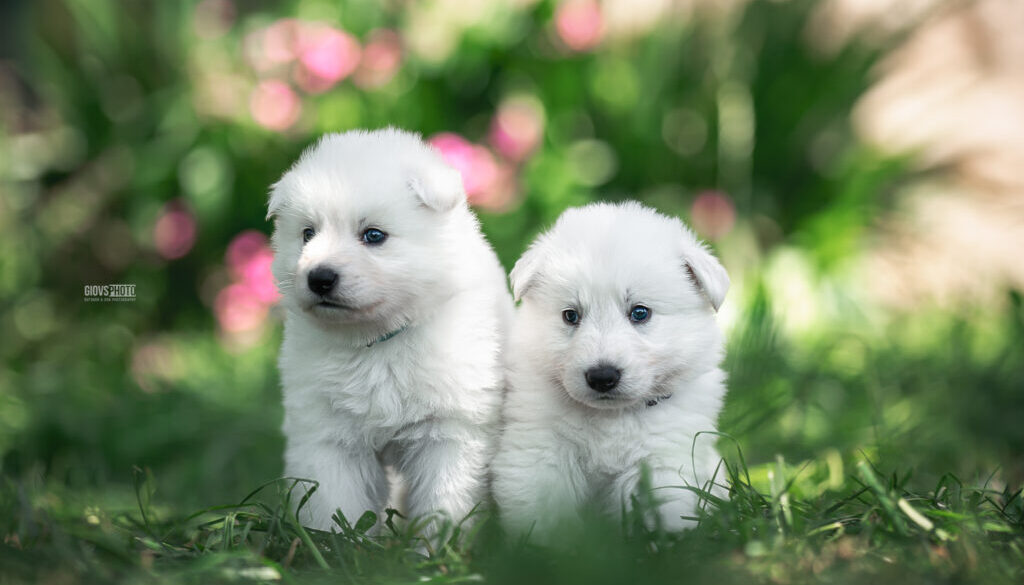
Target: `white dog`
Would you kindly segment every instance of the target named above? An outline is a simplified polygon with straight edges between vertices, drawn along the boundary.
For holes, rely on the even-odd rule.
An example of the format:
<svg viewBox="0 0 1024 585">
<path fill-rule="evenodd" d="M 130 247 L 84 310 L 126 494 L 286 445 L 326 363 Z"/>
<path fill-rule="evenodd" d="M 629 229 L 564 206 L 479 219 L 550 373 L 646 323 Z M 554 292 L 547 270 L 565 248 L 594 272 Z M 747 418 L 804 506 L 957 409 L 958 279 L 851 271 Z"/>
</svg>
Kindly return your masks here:
<svg viewBox="0 0 1024 585">
<path fill-rule="evenodd" d="M 286 474 L 320 482 L 300 519 L 313 527 L 328 529 L 338 508 L 352 523 L 368 510 L 380 513 L 395 495 L 384 466 L 392 467 L 401 477 L 406 497 L 404 512 L 413 518 L 443 513 L 458 523 L 486 496 L 486 470 L 493 451 L 502 384 L 501 352 L 513 306 L 501 266 L 468 207 L 459 174 L 416 135 L 391 129 L 327 135 L 309 149 L 271 190 L 268 217 L 275 217 L 273 270 L 286 308 L 284 339 L 279 358 L 285 406 Z"/>
<path fill-rule="evenodd" d="M 509 388 L 504 409 L 504 430 L 492 469 L 494 494 L 504 525 L 513 534 L 531 533 L 543 543 L 558 530 L 578 523 L 580 510 L 589 506 L 616 517 L 629 506 L 640 484 L 642 468 L 647 467 L 661 525 L 669 530 L 685 528 L 697 511 L 698 494 L 678 486 L 709 487 L 720 460 L 714 446 L 716 436 L 697 434 L 714 429 L 725 391 L 725 374 L 717 367 L 723 356 L 723 339 L 714 317 L 730 283 L 724 268 L 681 222 L 632 202 L 618 205 L 596 204 L 566 211 L 551 230 L 533 244 L 515 266 L 511 276 L 515 298 L 520 301 L 508 350 Z M 723 496 L 721 486 L 711 489 Z"/>
</svg>

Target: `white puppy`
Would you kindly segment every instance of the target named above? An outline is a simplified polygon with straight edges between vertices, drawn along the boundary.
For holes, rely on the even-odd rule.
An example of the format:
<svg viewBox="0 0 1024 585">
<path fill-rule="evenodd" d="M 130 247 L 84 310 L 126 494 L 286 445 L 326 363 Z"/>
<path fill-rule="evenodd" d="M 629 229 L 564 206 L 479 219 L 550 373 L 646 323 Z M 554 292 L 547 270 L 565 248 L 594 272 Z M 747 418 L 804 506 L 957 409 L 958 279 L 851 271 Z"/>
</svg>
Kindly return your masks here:
<svg viewBox="0 0 1024 585">
<path fill-rule="evenodd" d="M 442 512 L 458 523 L 486 496 L 486 468 L 492 453 L 502 385 L 501 352 L 513 306 L 501 266 L 468 207 L 459 174 L 415 135 L 391 129 L 327 135 L 309 149 L 271 190 L 268 215 L 275 218 L 273 270 L 286 308 L 284 339 L 279 358 L 285 406 L 286 475 L 317 480 L 320 485 L 299 519 L 316 528 L 329 529 L 337 508 L 353 523 L 366 510 L 380 513 L 393 495 L 384 466 L 394 466 L 407 493 L 404 512 L 413 518 Z"/>
<path fill-rule="evenodd" d="M 717 367 L 723 356 L 723 339 L 714 317 L 728 287 L 729 278 L 721 265 L 681 222 L 631 202 L 619 205 L 597 204 L 566 211 L 550 231 L 539 238 L 516 264 L 511 276 L 515 298 L 522 301 L 515 319 L 508 351 L 509 387 L 504 409 L 504 430 L 492 469 L 494 494 L 504 525 L 513 534 L 531 533 L 542 543 L 561 527 L 576 525 L 585 506 L 616 517 L 628 508 L 639 486 L 642 467 L 648 468 L 660 525 L 670 530 L 684 528 L 697 510 L 698 494 L 678 486 L 708 487 L 720 460 L 714 446 L 716 436 L 697 433 L 714 430 L 725 391 L 725 374 Z"/>
</svg>

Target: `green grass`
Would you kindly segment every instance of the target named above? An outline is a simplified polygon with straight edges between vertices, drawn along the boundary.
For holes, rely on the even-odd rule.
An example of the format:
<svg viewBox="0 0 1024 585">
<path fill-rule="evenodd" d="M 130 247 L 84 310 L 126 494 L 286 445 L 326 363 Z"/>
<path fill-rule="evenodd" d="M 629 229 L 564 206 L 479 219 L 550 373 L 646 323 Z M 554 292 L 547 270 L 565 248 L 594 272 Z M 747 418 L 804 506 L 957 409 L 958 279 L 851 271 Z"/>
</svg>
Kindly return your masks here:
<svg viewBox="0 0 1024 585">
<path fill-rule="evenodd" d="M 934 582 L 1019 583 L 1024 576 L 1024 505 L 1020 490 L 969 487 L 955 476 L 945 476 L 925 493 L 907 489 L 908 477 L 878 469 L 863 458 L 849 474 L 836 479 L 835 462 L 813 461 L 796 468 L 782 462 L 749 469 L 737 453 L 737 463 L 726 465 L 731 487 L 728 501 L 706 499 L 696 529 L 671 535 L 643 523 L 644 500 L 620 526 L 592 518 L 584 531 L 551 550 L 504 539 L 487 513 L 466 533 L 456 527 L 449 541 L 427 548 L 400 519 L 389 511 L 382 536 L 366 535 L 376 518 L 370 513 L 352 523 L 338 517 L 335 531 L 328 533 L 304 528 L 296 522 L 288 500 L 298 480 L 279 479 L 259 487 L 237 504 L 210 508 L 183 515 L 162 508 L 153 491 L 153 478 L 144 470 L 135 470 L 136 507 L 123 510 L 82 507 L 72 495 L 8 480 L 2 492 L 5 543 L 0 549 L 0 582 L 207 583 L 267 582 L 304 583 L 411 583 L 422 582 L 565 583 L 773 582 L 780 583 L 890 582 Z"/>
</svg>

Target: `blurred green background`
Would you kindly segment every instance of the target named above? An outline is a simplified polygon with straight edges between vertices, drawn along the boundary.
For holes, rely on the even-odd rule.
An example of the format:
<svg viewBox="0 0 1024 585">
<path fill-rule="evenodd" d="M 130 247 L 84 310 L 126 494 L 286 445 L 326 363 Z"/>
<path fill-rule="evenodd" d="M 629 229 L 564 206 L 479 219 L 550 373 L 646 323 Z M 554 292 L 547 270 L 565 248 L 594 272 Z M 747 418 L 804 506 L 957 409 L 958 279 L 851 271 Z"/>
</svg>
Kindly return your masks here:
<svg viewBox="0 0 1024 585">
<path fill-rule="evenodd" d="M 6 487 L 31 506 L 118 509 L 133 506 L 132 466 L 151 469 L 161 505 L 177 510 L 233 502 L 282 470 L 281 408 L 275 360 L 281 329 L 267 265 L 265 202 L 268 187 L 320 133 L 393 125 L 423 133 L 460 171 L 485 231 L 508 269 L 535 234 L 571 205 L 636 198 L 688 222 L 716 248 L 735 282 L 721 316 L 729 336 L 730 395 L 721 423 L 751 463 L 825 461 L 843 475 L 860 456 L 926 484 L 949 472 L 971 482 L 1014 487 L 1024 481 L 1024 203 L 1024 118 L 1022 10 L 1013 2 L 884 2 L 826 1 L 518 0 L 183 2 L 45 1 L 4 3 L 0 17 L 0 468 Z M 87 298 L 85 285 L 135 284 L 134 300 L 115 302 Z M 0 534 L 16 532 L 24 502 L 0 508 Z"/>
</svg>

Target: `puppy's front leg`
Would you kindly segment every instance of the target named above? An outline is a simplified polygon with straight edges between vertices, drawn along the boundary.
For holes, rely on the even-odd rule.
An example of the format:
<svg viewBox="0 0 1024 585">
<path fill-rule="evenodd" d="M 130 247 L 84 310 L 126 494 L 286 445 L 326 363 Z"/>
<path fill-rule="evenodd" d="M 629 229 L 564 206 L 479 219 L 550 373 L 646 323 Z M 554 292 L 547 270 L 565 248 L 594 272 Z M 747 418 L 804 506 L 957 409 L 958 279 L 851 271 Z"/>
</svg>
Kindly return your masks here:
<svg viewBox="0 0 1024 585">
<path fill-rule="evenodd" d="M 586 490 L 586 481 L 578 463 L 578 459 L 569 445 L 546 429 L 527 424 L 509 424 L 502 438 L 499 452 L 492 465 L 494 495 L 503 524 L 508 532 L 516 537 L 529 534 L 532 541 L 542 544 L 556 544 L 551 540 L 561 531 L 569 532 L 579 527 L 581 521 L 579 512 Z"/>
<path fill-rule="evenodd" d="M 639 494 L 641 473 L 639 468 L 622 475 L 613 487 L 613 499 L 609 504 L 614 508 L 613 512 L 624 510 L 633 511 L 634 496 L 643 502 L 654 502 L 657 508 L 645 510 L 644 523 L 650 528 L 654 528 L 656 515 L 658 524 L 665 530 L 674 532 L 695 526 L 695 521 L 691 519 L 698 515 L 699 496 L 689 488 L 694 487 L 702 489 L 706 486 L 696 485 L 692 472 L 687 474 L 688 465 L 682 462 L 652 459 L 647 462 L 650 484 L 648 488 L 651 492 L 644 494 Z"/>
<path fill-rule="evenodd" d="M 698 515 L 698 507 L 700 503 L 700 497 L 694 492 L 682 486 L 690 486 L 700 489 L 705 486 L 695 485 L 695 481 L 691 474 L 689 478 L 680 475 L 680 465 L 668 465 L 652 469 L 651 483 L 653 490 L 653 495 L 658 504 L 658 513 L 663 529 L 670 531 L 678 531 L 695 526 L 696 521 L 691 519 Z"/>
<path fill-rule="evenodd" d="M 317 441 L 301 442 L 290 441 L 285 454 L 287 476 L 300 478 L 315 479 L 320 486 L 300 512 L 299 521 L 308 526 L 322 530 L 330 530 L 333 525 L 332 516 L 339 508 L 350 523 L 355 523 L 367 509 L 381 515 L 388 493 L 388 483 L 386 474 L 373 451 L 342 447 L 332 442 Z M 293 495 L 293 505 L 297 505 L 302 496 L 301 485 Z"/>
<path fill-rule="evenodd" d="M 407 485 L 406 515 L 410 518 L 419 518 L 440 512 L 446 515 L 456 524 L 462 522 L 477 504 L 481 503 L 485 495 L 485 476 L 488 457 L 491 451 L 491 440 L 485 431 L 460 424 L 434 423 L 418 430 L 415 437 L 410 437 L 401 441 L 397 466 Z M 433 536 L 439 528 L 434 520 L 426 528 L 426 535 Z"/>
</svg>

